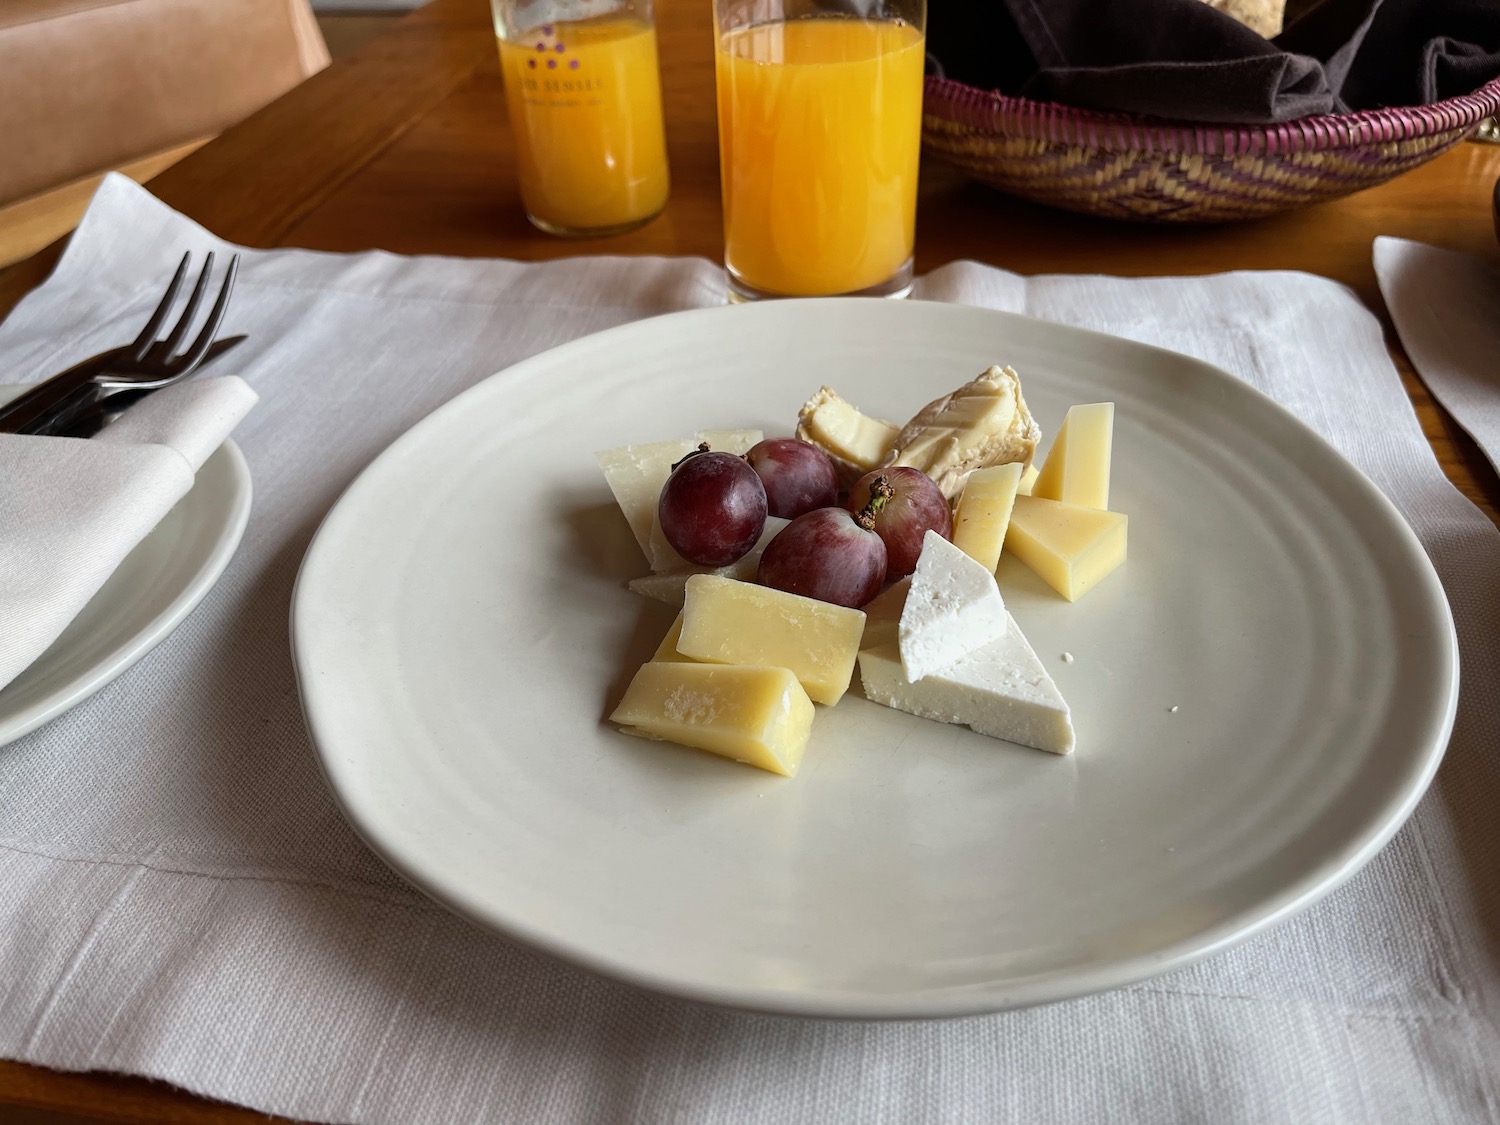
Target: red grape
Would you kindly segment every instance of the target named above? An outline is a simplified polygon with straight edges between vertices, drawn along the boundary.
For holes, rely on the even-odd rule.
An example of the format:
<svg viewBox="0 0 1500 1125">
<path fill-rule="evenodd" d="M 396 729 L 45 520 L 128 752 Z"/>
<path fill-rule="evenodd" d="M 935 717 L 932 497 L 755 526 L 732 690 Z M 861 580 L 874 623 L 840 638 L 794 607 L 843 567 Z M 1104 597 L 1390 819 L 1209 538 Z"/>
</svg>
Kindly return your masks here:
<svg viewBox="0 0 1500 1125">
<path fill-rule="evenodd" d="M 838 482 L 837 469 L 828 454 L 811 443 L 792 438 L 777 438 L 760 441 L 744 457 L 761 479 L 766 490 L 769 515 L 793 520 L 806 512 L 837 504 Z"/>
<path fill-rule="evenodd" d="M 952 536 L 952 518 L 949 502 L 934 482 L 922 471 L 913 467 L 902 466 L 874 470 L 858 480 L 848 496 L 847 506 L 851 512 L 858 512 L 871 502 L 872 486 L 877 478 L 884 477 L 893 494 L 875 509 L 874 530 L 884 542 L 887 550 L 887 577 L 896 580 L 915 571 L 925 532 L 930 529 L 950 540 Z"/>
<path fill-rule="evenodd" d="M 757 542 L 763 530 L 767 514 L 766 492 L 757 473 L 741 458 L 728 453 L 708 451 L 706 444 L 674 466 L 658 500 L 658 517 L 663 534 L 674 549 L 689 562 L 705 566 L 725 566 L 743 557 Z"/>
<path fill-rule="evenodd" d="M 856 609 L 871 600 L 880 590 L 886 574 L 886 548 L 878 535 L 860 526 L 852 513 L 838 507 L 824 507 L 794 518 L 766 547 L 759 564 L 758 580 L 762 585 Z"/>
</svg>

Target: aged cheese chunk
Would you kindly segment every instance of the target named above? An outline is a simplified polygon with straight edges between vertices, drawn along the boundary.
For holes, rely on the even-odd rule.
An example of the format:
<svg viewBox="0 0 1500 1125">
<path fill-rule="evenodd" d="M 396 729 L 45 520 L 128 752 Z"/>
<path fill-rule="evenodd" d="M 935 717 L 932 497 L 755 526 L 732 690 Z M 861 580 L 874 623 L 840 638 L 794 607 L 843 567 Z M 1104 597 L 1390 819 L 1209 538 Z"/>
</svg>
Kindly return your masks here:
<svg viewBox="0 0 1500 1125">
<path fill-rule="evenodd" d="M 616 500 L 648 561 L 652 556 L 650 541 L 655 514 L 661 490 L 674 464 L 703 441 L 708 441 L 711 447 L 740 455 L 763 438 L 760 430 L 716 430 L 701 432 L 690 439 L 638 444 L 599 452 L 594 455 Z"/>
<path fill-rule="evenodd" d="M 958 493 L 967 474 L 976 469 L 1011 462 L 1030 463 L 1041 433 L 1025 404 L 1018 376 L 1013 369 L 995 366 L 956 390 L 929 404 L 908 422 L 896 439 L 886 464 L 898 466 L 913 466 L 928 474 L 950 499 Z"/>
<path fill-rule="evenodd" d="M 971 473 L 967 479 L 956 510 L 953 523 L 953 543 L 992 574 L 997 566 L 1023 470 L 1019 461 L 1009 464 L 984 468 Z"/>
<path fill-rule="evenodd" d="M 637 672 L 611 719 L 632 733 L 699 748 L 785 776 L 794 776 L 805 750 L 813 718 L 814 706 L 792 672 L 782 667 L 756 667 L 674 662 L 649 662 Z"/>
<path fill-rule="evenodd" d="M 1033 464 L 1026 466 L 1017 488 L 1017 495 L 1031 495 L 1036 481 L 1040 473 L 1038 466 Z"/>
<path fill-rule="evenodd" d="M 706 573 L 748 582 L 756 578 L 760 558 L 766 546 L 790 521 L 777 517 L 768 517 L 761 538 L 748 554 L 735 562 L 719 568 L 698 567 L 683 562 L 680 569 L 665 573 L 656 573 L 631 580 L 628 584 L 630 591 L 680 607 L 684 604 L 686 582 L 693 574 Z"/>
<path fill-rule="evenodd" d="M 695 435 L 695 443 L 707 443 L 713 451 L 732 453 L 737 456 L 745 454 L 755 445 L 764 439 L 763 431 L 756 429 L 742 429 L 710 429 L 698 431 Z"/>
<path fill-rule="evenodd" d="M 870 700 L 929 719 L 967 726 L 979 733 L 1058 754 L 1071 753 L 1075 741 L 1069 708 L 1013 618 L 1000 638 L 946 668 L 914 683 L 905 677 L 898 648 L 892 645 L 860 652 L 859 663 L 865 696 Z"/>
<path fill-rule="evenodd" d="M 923 546 L 898 625 L 899 652 L 903 670 L 908 681 L 915 682 L 943 669 L 1005 634 L 1008 617 L 992 572 L 931 529 L 924 534 Z"/>
<path fill-rule="evenodd" d="M 1128 519 L 1125 515 L 1041 498 L 1017 496 L 1005 545 L 1006 553 L 1016 557 L 1071 602 L 1076 600 L 1126 560 Z"/>
<path fill-rule="evenodd" d="M 899 623 L 911 584 L 911 575 L 907 575 L 895 583 L 862 608 L 866 618 L 860 645 L 861 650 L 899 643 Z"/>
<path fill-rule="evenodd" d="M 827 386 L 823 386 L 799 411 L 796 437 L 821 447 L 832 458 L 839 471 L 841 482 L 847 487 L 861 476 L 883 464 L 898 433 L 897 428 L 889 423 L 865 415 Z"/>
<path fill-rule="evenodd" d="M 712 575 L 695 575 L 687 580 L 683 627 L 677 650 L 693 660 L 720 663 L 790 668 L 814 701 L 831 705 L 837 703 L 849 686 L 865 620 L 862 612 L 769 588 Z"/>
<path fill-rule="evenodd" d="M 1114 402 L 1074 405 L 1068 412 L 1031 492 L 1033 496 L 1099 509 L 1108 509 Z"/>
<path fill-rule="evenodd" d="M 653 662 L 671 663 L 676 662 L 690 662 L 688 658 L 680 654 L 677 649 L 677 644 L 681 634 L 683 619 L 683 615 L 679 613 L 652 657 Z"/>
</svg>

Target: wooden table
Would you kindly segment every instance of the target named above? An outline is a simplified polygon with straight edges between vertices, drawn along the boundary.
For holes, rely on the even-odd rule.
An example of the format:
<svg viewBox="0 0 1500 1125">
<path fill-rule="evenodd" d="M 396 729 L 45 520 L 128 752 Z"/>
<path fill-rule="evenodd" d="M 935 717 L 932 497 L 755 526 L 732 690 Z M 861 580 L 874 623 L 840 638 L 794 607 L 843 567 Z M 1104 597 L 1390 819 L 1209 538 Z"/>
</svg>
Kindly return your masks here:
<svg viewBox="0 0 1500 1125">
<path fill-rule="evenodd" d="M 595 253 L 697 255 L 722 259 L 709 6 L 706 0 L 660 0 L 660 33 L 673 191 L 666 213 L 642 231 L 590 243 L 554 239 L 532 229 L 522 214 L 495 50 L 485 0 L 435 0 L 397 27 L 163 173 L 150 186 L 162 199 L 227 239 L 251 245 L 541 259 Z M 1021 272 L 1098 272 L 1123 275 L 1192 275 L 1235 269 L 1304 269 L 1344 282 L 1381 316 L 1391 349 L 1435 454 L 1454 483 L 1500 523 L 1500 482 L 1477 450 L 1415 378 L 1383 311 L 1371 263 L 1371 241 L 1378 234 L 1396 235 L 1475 253 L 1500 265 L 1490 214 L 1490 192 L 1500 172 L 1500 147 L 1470 143 L 1390 184 L 1344 200 L 1249 224 L 1181 229 L 1124 225 L 1052 212 L 969 184 L 943 166 L 923 166 L 916 264 L 921 272 L 957 258 L 972 258 Z M 268 1120 L 264 1115 L 199 1099 L 156 1083 L 101 1075 L 68 1075 L 0 1061 L 0 1120 L 17 1125 L 93 1122 L 224 1123 Z M 0 316 L 42 279 L 57 256 L 56 247 L 0 273 Z"/>
</svg>

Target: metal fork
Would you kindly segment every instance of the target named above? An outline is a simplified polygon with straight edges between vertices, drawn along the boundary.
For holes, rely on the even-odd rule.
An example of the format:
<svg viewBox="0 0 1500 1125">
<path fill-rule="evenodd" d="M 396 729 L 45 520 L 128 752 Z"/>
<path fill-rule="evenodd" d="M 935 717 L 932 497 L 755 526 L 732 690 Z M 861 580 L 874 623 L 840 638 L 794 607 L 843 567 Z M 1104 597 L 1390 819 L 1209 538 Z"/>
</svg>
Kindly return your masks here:
<svg viewBox="0 0 1500 1125">
<path fill-rule="evenodd" d="M 191 263 L 191 252 L 184 254 L 166 292 L 143 329 L 130 345 L 102 353 L 48 380 L 0 408 L 0 432 L 43 434 L 62 432 L 75 417 L 113 395 L 126 391 L 143 392 L 159 389 L 191 376 L 213 353 L 221 355 L 230 341 L 215 342 L 214 336 L 223 322 L 237 273 L 239 256 L 232 257 L 207 320 L 191 343 L 182 351 L 206 296 L 215 258 L 210 251 L 183 312 L 166 338 L 157 338 L 181 291 Z"/>
</svg>

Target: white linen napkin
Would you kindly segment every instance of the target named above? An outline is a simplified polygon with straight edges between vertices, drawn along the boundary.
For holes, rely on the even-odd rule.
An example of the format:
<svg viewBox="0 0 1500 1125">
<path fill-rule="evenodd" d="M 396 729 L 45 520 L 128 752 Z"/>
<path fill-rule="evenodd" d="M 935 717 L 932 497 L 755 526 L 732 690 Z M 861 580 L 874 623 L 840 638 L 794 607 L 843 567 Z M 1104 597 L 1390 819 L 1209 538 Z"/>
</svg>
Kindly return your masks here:
<svg viewBox="0 0 1500 1125">
<path fill-rule="evenodd" d="M 0 689 L 17 676 L 55 640 L 133 548 L 151 531 L 191 487 L 197 470 L 256 402 L 256 395 L 242 379 L 230 376 L 194 380 L 163 389 L 137 404 L 91 440 L 0 434 Z"/>
<path fill-rule="evenodd" d="M 1432 394 L 1476 442 L 1491 463 L 1500 472 L 1500 273 L 1470 255 L 1402 239 L 1380 236 L 1374 245 L 1374 262 L 1380 288 L 1406 352 Z"/>
<path fill-rule="evenodd" d="M 1066 1004 L 958 1021 L 884 1024 L 767 1018 L 671 1000 L 598 978 L 483 932 L 406 887 L 353 834 L 334 807 L 303 729 L 288 652 L 287 609 L 298 564 L 318 523 L 349 481 L 395 437 L 454 394 L 506 365 L 570 338 L 652 314 L 723 301 L 720 268 L 702 260 L 584 258 L 543 264 L 247 251 L 236 294 L 236 329 L 251 335 L 235 358 L 264 401 L 235 433 L 256 478 L 257 502 L 239 552 L 202 606 L 138 667 L 65 715 L 0 752 L 0 1055 L 61 1067 L 133 1071 L 293 1118 L 389 1125 L 501 1122 L 965 1123 L 1466 1122 L 1493 1120 L 1500 1105 L 1500 763 L 1500 532 L 1442 477 L 1386 353 L 1377 321 L 1344 287 L 1287 272 L 1150 280 L 1020 276 L 967 262 L 944 267 L 918 282 L 919 298 L 973 303 L 1097 328 L 1198 355 L 1270 392 L 1322 432 L 1378 482 L 1417 529 L 1444 580 L 1459 628 L 1464 682 L 1456 730 L 1437 781 L 1393 843 L 1346 886 L 1286 923 L 1178 973 Z M 124 300 L 150 310 L 142 275 L 172 268 L 183 249 L 224 245 L 123 179 L 106 182 L 55 276 L 0 326 L 0 363 L 39 376 L 60 327 L 85 331 Z"/>
</svg>

